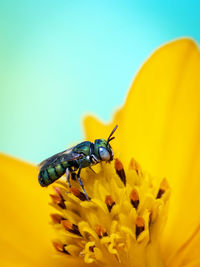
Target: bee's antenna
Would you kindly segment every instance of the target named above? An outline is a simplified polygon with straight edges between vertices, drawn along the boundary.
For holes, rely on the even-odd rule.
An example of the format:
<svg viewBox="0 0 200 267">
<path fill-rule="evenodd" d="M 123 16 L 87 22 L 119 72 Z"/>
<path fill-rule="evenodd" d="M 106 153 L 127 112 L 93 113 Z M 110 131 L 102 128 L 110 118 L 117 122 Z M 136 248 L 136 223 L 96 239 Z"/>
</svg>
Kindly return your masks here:
<svg viewBox="0 0 200 267">
<path fill-rule="evenodd" d="M 116 137 L 111 137 L 114 133 L 118 127 L 118 125 L 116 125 L 109 136 L 107 140 L 107 144 L 112 140 Z"/>
</svg>

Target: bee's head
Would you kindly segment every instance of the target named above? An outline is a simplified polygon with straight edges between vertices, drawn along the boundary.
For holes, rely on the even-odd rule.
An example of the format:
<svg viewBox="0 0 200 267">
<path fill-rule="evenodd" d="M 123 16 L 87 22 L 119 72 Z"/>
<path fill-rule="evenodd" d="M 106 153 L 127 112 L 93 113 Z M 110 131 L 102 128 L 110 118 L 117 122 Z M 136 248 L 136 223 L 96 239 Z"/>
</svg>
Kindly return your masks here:
<svg viewBox="0 0 200 267">
<path fill-rule="evenodd" d="M 104 139 L 96 139 L 94 145 L 95 154 L 101 159 L 99 160 L 105 161 L 109 161 L 113 160 L 113 152 L 111 147 L 109 143 Z"/>
<path fill-rule="evenodd" d="M 110 141 L 114 139 L 114 137 L 111 137 L 117 128 L 118 127 L 117 124 L 109 136 L 107 140 L 103 139 L 96 139 L 94 145 L 94 151 L 97 156 L 103 161 L 105 161 L 109 162 L 113 160 L 113 152 L 111 147 L 109 143 Z"/>
</svg>

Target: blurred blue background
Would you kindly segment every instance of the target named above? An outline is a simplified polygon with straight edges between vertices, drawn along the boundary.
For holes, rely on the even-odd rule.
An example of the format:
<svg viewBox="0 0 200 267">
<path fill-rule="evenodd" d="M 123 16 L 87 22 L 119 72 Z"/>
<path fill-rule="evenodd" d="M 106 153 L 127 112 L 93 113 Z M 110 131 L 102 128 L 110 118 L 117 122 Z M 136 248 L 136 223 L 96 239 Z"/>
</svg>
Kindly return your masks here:
<svg viewBox="0 0 200 267">
<path fill-rule="evenodd" d="M 200 1 L 104 1 L 76 1 L 43 1 L 39 0 L 31 1 L 24 0 L 12 1 L 0 1 L 0 121 L 1 125 L 0 142 L 0 150 L 4 152 L 36 163 L 76 142 L 80 141 L 83 137 L 82 117 L 87 114 L 95 114 L 104 121 L 109 121 L 114 111 L 122 105 L 131 82 L 138 69 L 147 57 L 159 46 L 166 42 L 179 37 L 190 36 L 200 43 Z"/>
</svg>

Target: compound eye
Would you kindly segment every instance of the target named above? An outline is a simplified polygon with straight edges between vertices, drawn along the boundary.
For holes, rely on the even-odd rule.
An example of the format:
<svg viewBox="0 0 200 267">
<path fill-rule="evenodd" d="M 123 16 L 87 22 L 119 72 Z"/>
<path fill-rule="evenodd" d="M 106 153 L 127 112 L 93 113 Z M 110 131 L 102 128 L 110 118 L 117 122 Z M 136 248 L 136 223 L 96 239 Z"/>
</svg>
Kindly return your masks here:
<svg viewBox="0 0 200 267">
<path fill-rule="evenodd" d="M 111 160 L 110 159 L 110 153 L 107 151 L 108 150 L 102 147 L 99 147 L 99 154 L 101 159 L 107 161 Z"/>
</svg>

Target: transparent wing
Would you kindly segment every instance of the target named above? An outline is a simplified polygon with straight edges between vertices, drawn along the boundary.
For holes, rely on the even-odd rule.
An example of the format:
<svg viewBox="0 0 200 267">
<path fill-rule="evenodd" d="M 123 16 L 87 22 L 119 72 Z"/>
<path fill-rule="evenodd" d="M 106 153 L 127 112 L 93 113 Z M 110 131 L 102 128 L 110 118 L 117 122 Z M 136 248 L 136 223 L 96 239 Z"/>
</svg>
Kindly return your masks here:
<svg viewBox="0 0 200 267">
<path fill-rule="evenodd" d="M 85 156 L 82 154 L 77 153 L 73 152 L 73 149 L 74 147 L 68 149 L 58 153 L 46 159 L 39 164 L 40 169 L 46 169 L 50 164 L 52 167 L 58 164 L 63 161 L 70 161 L 79 159 Z"/>
</svg>

